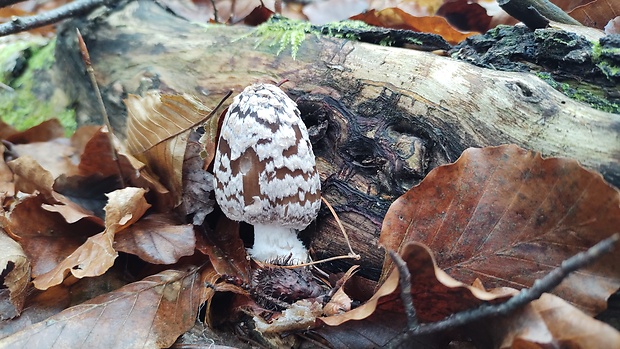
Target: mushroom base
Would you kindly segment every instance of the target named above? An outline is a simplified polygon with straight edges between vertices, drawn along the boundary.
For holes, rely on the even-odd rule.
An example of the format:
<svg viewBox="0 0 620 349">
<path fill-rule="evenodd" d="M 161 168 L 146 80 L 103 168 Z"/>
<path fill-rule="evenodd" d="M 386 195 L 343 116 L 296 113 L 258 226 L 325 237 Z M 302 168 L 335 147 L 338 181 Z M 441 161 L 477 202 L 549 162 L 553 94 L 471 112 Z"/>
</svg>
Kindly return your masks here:
<svg viewBox="0 0 620 349">
<path fill-rule="evenodd" d="M 288 260 L 290 264 L 300 264 L 308 261 L 308 252 L 306 248 L 298 237 L 296 229 L 287 228 L 279 226 L 258 224 L 254 226 L 254 246 L 248 250 L 251 257 L 258 260 L 263 261 Z"/>
</svg>

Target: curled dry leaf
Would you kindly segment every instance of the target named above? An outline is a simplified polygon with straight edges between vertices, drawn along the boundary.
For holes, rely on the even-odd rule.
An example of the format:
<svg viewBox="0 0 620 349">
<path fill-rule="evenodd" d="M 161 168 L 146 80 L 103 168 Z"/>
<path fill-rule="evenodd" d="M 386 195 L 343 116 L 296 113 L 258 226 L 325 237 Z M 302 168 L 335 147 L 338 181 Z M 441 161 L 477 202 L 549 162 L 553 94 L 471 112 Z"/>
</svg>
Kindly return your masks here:
<svg viewBox="0 0 620 349">
<path fill-rule="evenodd" d="M 6 320 L 17 316 L 21 313 L 27 294 L 27 290 L 30 280 L 30 264 L 22 248 L 0 228 L 0 320 Z"/>
<path fill-rule="evenodd" d="M 458 280 L 469 284 L 478 278 L 491 287 L 509 286 L 519 289 L 528 287 L 566 259 L 590 247 L 615 233 L 620 225 L 620 193 L 605 182 L 600 175 L 584 169 L 575 160 L 552 158 L 543 160 L 539 154 L 510 145 L 466 150 L 456 163 L 439 167 L 430 172 L 420 185 L 413 188 L 393 203 L 384 220 L 379 243 L 387 249 L 400 251 L 410 240 L 426 244 L 435 254 L 439 267 Z M 620 259 L 612 253 L 602 257 L 599 261 L 571 275 L 553 292 L 591 314 L 598 313 L 607 307 L 606 298 L 620 287 Z M 384 262 L 382 280 L 386 279 L 392 264 L 388 257 Z"/>
<path fill-rule="evenodd" d="M 117 255 L 113 247 L 114 235 L 136 222 L 150 206 L 144 198 L 145 189 L 129 187 L 107 194 L 109 201 L 105 208 L 106 214 L 104 231 L 87 239 L 85 243 L 79 247 L 52 270 L 35 278 L 33 282 L 36 288 L 43 290 L 61 283 L 70 272 L 77 278 L 96 276 L 103 274 L 112 266 Z"/>
<path fill-rule="evenodd" d="M 43 168 L 36 160 L 29 156 L 22 156 L 7 163 L 14 175 L 15 181 L 15 190 L 31 194 L 37 192 L 42 193 L 47 198 L 51 198 L 52 195 L 54 179 L 51 173 Z"/>
<path fill-rule="evenodd" d="M 243 242 L 239 236 L 239 222 L 232 221 L 222 215 L 219 220 L 214 231 L 208 230 L 204 235 L 204 239 L 207 243 L 203 245 L 203 253 L 208 255 L 214 268 L 219 274 L 240 279 L 244 283 L 249 284 L 251 279 L 250 265 Z"/>
<path fill-rule="evenodd" d="M 531 347 L 542 348 L 550 347 L 583 348 L 613 348 L 620 347 L 620 333 L 612 327 L 591 317 L 557 296 L 545 293 L 540 298 L 505 316 L 494 317 L 470 324 L 466 330 L 477 344 L 498 348 L 527 348 Z M 489 292 L 500 295 L 518 294 L 517 290 L 509 288 L 488 290 Z"/>
<path fill-rule="evenodd" d="M 2 197 L 12 197 L 15 193 L 15 186 L 13 177 L 13 173 L 9 167 L 6 163 L 3 155 L 0 159 L 0 202 L 2 199 Z M 0 143 L 0 154 L 4 154 L 6 149 L 4 145 Z"/>
<path fill-rule="evenodd" d="M 455 44 L 476 33 L 472 32 L 466 33 L 461 32 L 452 27 L 444 18 L 436 16 L 420 17 L 413 16 L 405 12 L 398 8 L 389 8 L 379 11 L 371 10 L 350 18 L 354 20 L 360 20 L 374 26 L 398 29 L 412 30 L 418 32 L 432 33 L 440 35 L 451 44 Z"/>
<path fill-rule="evenodd" d="M 114 246 L 117 251 L 129 253 L 136 255 L 143 260 L 153 264 L 172 264 L 177 262 L 180 257 L 192 255 L 194 252 L 196 244 L 196 240 L 193 226 L 188 224 L 181 224 L 174 214 L 164 214 L 156 213 L 144 217 L 115 236 Z"/>
<path fill-rule="evenodd" d="M 499 302 L 508 298 L 495 295 L 485 291 L 464 284 L 454 279 L 437 267 L 431 251 L 424 245 L 417 243 L 409 243 L 402 248 L 401 255 L 411 274 L 412 299 L 420 322 L 430 322 L 437 321 L 457 312 L 475 307 L 485 302 Z M 376 293 L 365 304 L 344 314 L 321 318 L 321 321 L 331 326 L 335 326 L 350 320 L 362 320 L 376 312 L 404 313 L 400 296 L 399 279 L 399 272 L 394 268 Z"/>
<path fill-rule="evenodd" d="M 84 220 L 79 221 L 74 224 L 68 224 L 64 218 L 56 213 L 48 211 L 42 208 L 46 201 L 42 195 L 24 197 L 17 203 L 4 223 L 5 227 L 19 242 L 26 253 L 32 265 L 32 276 L 35 277 L 48 272 L 57 266 L 58 262 L 68 256 L 80 246 L 85 241 L 86 237 L 101 231 L 101 226 L 94 224 L 90 221 Z"/>
<path fill-rule="evenodd" d="M 213 122 L 207 118 L 216 119 L 215 124 L 217 126 L 217 117 L 211 117 L 211 110 L 190 95 L 161 95 L 157 92 L 153 92 L 143 97 L 129 95 L 125 102 L 128 110 L 127 131 L 127 146 L 130 153 L 148 166 L 153 173 L 159 176 L 166 188 L 172 192 L 175 207 L 180 204 L 183 187 L 182 182 L 182 174 L 183 162 L 189 136 L 191 129 L 207 121 L 210 126 Z M 215 137 L 210 141 L 215 143 Z"/>
<path fill-rule="evenodd" d="M 63 137 L 65 132 L 64 128 L 60 123 L 58 119 L 50 119 L 28 129 L 23 131 L 14 133 L 6 137 L 6 140 L 14 144 L 20 144 L 51 141 L 51 140 Z"/>
<path fill-rule="evenodd" d="M 6 338 L 0 339 L 0 347 L 5 348 L 138 348 L 159 348 L 172 346 L 176 338 L 193 326 L 199 306 L 202 302 L 201 295 L 203 286 L 199 281 L 199 268 L 188 267 L 183 270 L 167 270 L 134 283 L 125 286 L 117 290 L 94 298 L 81 304 L 67 309 L 47 319 L 31 326 Z"/>
</svg>

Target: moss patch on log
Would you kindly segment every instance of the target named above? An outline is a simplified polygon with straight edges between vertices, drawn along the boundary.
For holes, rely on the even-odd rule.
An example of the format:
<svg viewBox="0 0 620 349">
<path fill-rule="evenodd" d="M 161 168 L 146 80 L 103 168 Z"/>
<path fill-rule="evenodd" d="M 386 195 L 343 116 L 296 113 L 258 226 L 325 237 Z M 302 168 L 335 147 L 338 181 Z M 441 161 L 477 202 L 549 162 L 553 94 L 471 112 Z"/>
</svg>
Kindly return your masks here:
<svg viewBox="0 0 620 349">
<path fill-rule="evenodd" d="M 55 40 L 47 41 L 37 36 L 28 40 L 19 40 L 4 44 L 0 50 L 0 82 L 6 86 L 0 89 L 0 115 L 2 120 L 20 130 L 26 129 L 52 118 L 57 118 L 66 129 L 67 133 L 71 133 L 76 129 L 75 114 L 73 109 L 67 108 L 68 101 L 64 93 L 56 87 L 54 72 L 54 59 Z"/>
</svg>

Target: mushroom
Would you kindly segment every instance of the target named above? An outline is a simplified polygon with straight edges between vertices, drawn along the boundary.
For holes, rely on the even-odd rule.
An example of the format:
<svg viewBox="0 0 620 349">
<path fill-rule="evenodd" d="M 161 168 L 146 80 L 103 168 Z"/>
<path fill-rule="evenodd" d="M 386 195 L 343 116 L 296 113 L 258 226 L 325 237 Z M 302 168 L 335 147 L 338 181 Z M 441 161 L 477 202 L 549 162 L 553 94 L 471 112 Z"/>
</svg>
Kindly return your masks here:
<svg viewBox="0 0 620 349">
<path fill-rule="evenodd" d="M 214 161 L 214 183 L 216 200 L 225 215 L 231 220 L 248 222 L 254 226 L 254 246 L 248 250 L 250 256 L 257 260 L 286 262 L 290 264 L 307 262 L 308 251 L 297 235 L 299 231 L 305 229 L 316 217 L 320 208 L 320 178 L 316 169 L 314 156 L 307 129 L 302 120 L 296 104 L 279 87 L 269 84 L 255 84 L 245 88 L 234 100 L 225 115 Z"/>
</svg>

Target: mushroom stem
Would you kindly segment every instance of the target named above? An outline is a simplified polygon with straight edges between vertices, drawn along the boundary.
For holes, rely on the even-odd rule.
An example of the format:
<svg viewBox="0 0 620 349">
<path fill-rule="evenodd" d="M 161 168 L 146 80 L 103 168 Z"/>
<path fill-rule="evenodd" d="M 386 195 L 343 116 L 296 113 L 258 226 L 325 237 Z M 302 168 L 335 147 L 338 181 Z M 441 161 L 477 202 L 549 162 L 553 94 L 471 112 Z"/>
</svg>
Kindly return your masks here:
<svg viewBox="0 0 620 349">
<path fill-rule="evenodd" d="M 289 260 L 287 264 L 298 264 L 308 262 L 308 251 L 296 234 L 298 230 L 275 225 L 256 224 L 254 227 L 254 244 L 252 248 L 248 250 L 251 257 L 261 261 L 267 261 L 272 262 Z"/>
</svg>

